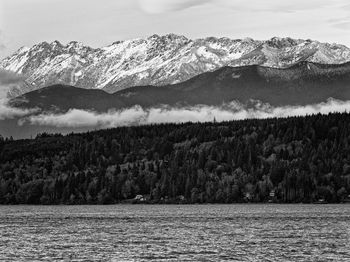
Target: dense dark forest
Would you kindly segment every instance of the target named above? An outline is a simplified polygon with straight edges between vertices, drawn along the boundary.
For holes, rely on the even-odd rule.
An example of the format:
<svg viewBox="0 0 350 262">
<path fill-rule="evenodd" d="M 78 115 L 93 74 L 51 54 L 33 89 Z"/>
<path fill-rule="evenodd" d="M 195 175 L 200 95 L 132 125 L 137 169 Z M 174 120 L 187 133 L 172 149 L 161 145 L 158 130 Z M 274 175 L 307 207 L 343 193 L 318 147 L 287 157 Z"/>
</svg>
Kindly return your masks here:
<svg viewBox="0 0 350 262">
<path fill-rule="evenodd" d="M 339 114 L 335 114 L 277 119 L 236 121 L 219 123 L 201 123 L 167 124 L 118 128 L 64 136 L 59 134 L 40 134 L 35 139 L 21 140 L 0 138 L 0 204 L 105 204 L 125 202 L 168 203 L 217 203 L 258 202 L 309 203 L 321 200 L 325 202 L 343 202 L 349 200 L 350 188 L 350 114 Z"/>
</svg>

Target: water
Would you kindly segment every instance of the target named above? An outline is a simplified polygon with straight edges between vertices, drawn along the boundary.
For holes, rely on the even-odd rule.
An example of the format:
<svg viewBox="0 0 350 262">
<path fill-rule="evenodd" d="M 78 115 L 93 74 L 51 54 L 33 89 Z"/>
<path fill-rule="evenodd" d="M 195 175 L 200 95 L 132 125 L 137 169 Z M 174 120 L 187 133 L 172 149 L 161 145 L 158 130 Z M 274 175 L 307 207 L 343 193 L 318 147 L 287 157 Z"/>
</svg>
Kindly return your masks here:
<svg viewBox="0 0 350 262">
<path fill-rule="evenodd" d="M 170 205 L 114 205 L 112 206 L 0 206 L 0 261 L 11 261 L 129 261 L 327 261 L 350 261 L 350 205 L 188 205 L 184 206 Z"/>
</svg>

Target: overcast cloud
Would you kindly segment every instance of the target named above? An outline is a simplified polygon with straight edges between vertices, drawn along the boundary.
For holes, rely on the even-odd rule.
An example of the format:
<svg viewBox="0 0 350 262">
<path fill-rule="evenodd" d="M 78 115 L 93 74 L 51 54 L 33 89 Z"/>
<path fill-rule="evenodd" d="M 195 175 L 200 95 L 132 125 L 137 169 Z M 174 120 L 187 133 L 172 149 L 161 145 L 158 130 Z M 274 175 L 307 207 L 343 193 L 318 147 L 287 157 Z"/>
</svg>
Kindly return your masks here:
<svg viewBox="0 0 350 262">
<path fill-rule="evenodd" d="M 142 10 L 148 13 L 155 14 L 178 11 L 191 7 L 204 5 L 208 4 L 229 7 L 235 10 L 240 11 L 259 11 L 282 12 L 293 12 L 303 10 L 308 10 L 322 7 L 323 6 L 329 5 L 331 1 L 327 0 L 307 0 L 309 1 L 301 0 L 286 1 L 276 0 L 259 0 L 261 1 L 253 0 L 138 0 L 138 4 Z"/>
</svg>

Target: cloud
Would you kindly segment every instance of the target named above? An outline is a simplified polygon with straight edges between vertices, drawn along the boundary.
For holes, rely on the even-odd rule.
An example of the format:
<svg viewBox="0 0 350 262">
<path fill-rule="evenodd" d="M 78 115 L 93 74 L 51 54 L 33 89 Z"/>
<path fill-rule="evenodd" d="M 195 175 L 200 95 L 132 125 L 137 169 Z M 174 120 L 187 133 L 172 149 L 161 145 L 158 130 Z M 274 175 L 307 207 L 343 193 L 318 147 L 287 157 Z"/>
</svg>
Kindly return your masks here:
<svg viewBox="0 0 350 262">
<path fill-rule="evenodd" d="M 23 109 L 11 107 L 8 103 L 9 99 L 8 95 L 10 88 L 20 83 L 24 80 L 23 76 L 14 73 L 9 71 L 3 70 L 0 69 L 0 120 L 9 119 L 11 119 L 17 117 L 22 117 L 30 114 L 38 110 L 34 109 Z"/>
<path fill-rule="evenodd" d="M 210 1 L 212 0 L 138 0 L 139 5 L 142 10 L 147 13 L 152 14 L 156 14 L 170 12 L 182 10 L 188 8 L 199 5 L 201 5 Z"/>
<path fill-rule="evenodd" d="M 350 101 L 343 101 L 330 99 L 325 102 L 317 104 L 304 106 L 288 106 L 276 107 L 256 101 L 253 107 L 248 108 L 240 103 L 233 102 L 219 106 L 211 106 L 201 105 L 190 107 L 174 107 L 164 106 L 147 109 L 137 106 L 127 109 L 102 113 L 77 109 L 72 109 L 65 113 L 59 114 L 44 113 L 28 116 L 22 119 L 19 124 L 27 123 L 34 125 L 75 128 L 80 127 L 111 128 L 120 126 L 146 124 L 161 123 L 203 122 L 213 121 L 214 117 L 218 121 L 225 121 L 258 118 L 267 118 L 310 115 L 319 113 L 326 114 L 333 112 L 341 112 L 350 111 Z"/>
<path fill-rule="evenodd" d="M 332 26 L 339 29 L 346 30 L 350 30 L 350 21 L 347 21 L 339 23 L 334 23 Z"/>
<path fill-rule="evenodd" d="M 136 106 L 130 109 L 126 109 L 121 111 L 110 111 L 106 113 L 99 113 L 92 111 L 88 111 L 77 109 L 72 109 L 65 113 L 61 114 L 51 114 L 45 113 L 37 115 L 30 116 L 23 120 L 19 122 L 21 124 L 27 122 L 36 125 L 40 125 L 60 127 L 102 127 L 106 128 L 110 127 L 121 126 L 132 124 L 138 122 L 136 121 L 144 122 L 145 112 L 140 106 Z"/>
<path fill-rule="evenodd" d="M 9 85 L 16 84 L 24 80 L 25 79 L 24 76 L 20 75 L 17 74 L 10 71 L 0 69 L 0 85 L 4 86 Z"/>
<path fill-rule="evenodd" d="M 6 49 L 5 43 L 4 45 L 1 35 L 2 35 L 1 29 L 0 31 L 0 51 L 2 51 Z"/>
<path fill-rule="evenodd" d="M 346 5 L 341 6 L 341 9 L 348 10 L 350 10 L 350 4 L 346 4 Z"/>
<path fill-rule="evenodd" d="M 7 102 L 8 101 L 2 101 L 4 100 L 0 99 L 0 120 L 11 119 L 18 117 L 23 117 L 35 112 L 37 110 L 33 109 L 26 109 L 14 108 L 8 105 Z"/>
<path fill-rule="evenodd" d="M 259 11 L 282 12 L 291 12 L 307 10 L 311 10 L 322 7 L 329 4 L 329 1 L 325 0 L 307 0 L 309 1 L 301 0 L 286 1 L 276 0 L 207 0 L 138 0 L 139 5 L 141 9 L 147 13 L 153 14 L 157 14 L 176 11 L 182 10 L 188 8 L 205 4 L 209 2 L 213 5 L 218 5 L 222 6 L 226 8 L 229 7 L 234 10 L 241 11 Z"/>
<path fill-rule="evenodd" d="M 21 83 L 23 80 L 24 82 L 24 76 L 20 75 L 17 74 L 10 71 L 4 70 L 0 68 L 0 102 L 1 100 L 4 104 L 4 101 L 8 99 L 8 96 L 10 89 Z"/>
<path fill-rule="evenodd" d="M 342 30 L 350 30 L 350 16 L 348 15 L 339 17 L 335 18 L 329 19 L 327 21 L 329 25 L 335 28 Z M 350 5 L 349 6 L 350 8 Z"/>
<path fill-rule="evenodd" d="M 301 0 L 286 1 L 276 0 L 263 0 L 265 1 L 257 0 L 216 0 L 217 3 L 223 5 L 230 7 L 236 10 L 259 11 L 285 12 L 293 12 L 307 10 L 311 10 L 322 7 L 329 4 L 330 1 L 324 0 L 307 0 L 309 1 Z"/>
</svg>

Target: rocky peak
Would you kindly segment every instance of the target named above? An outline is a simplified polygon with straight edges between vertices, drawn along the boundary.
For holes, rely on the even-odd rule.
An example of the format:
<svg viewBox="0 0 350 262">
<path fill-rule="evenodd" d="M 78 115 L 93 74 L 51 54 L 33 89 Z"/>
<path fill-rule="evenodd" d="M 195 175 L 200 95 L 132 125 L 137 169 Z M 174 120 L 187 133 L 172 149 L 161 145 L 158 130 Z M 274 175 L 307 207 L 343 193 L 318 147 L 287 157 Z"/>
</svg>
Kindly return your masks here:
<svg viewBox="0 0 350 262">
<path fill-rule="evenodd" d="M 278 37 L 274 37 L 269 40 L 266 41 L 266 44 L 271 47 L 275 48 L 280 49 L 288 47 L 292 47 L 297 45 L 301 42 L 300 41 L 293 39 L 289 37 L 283 38 Z"/>
</svg>

